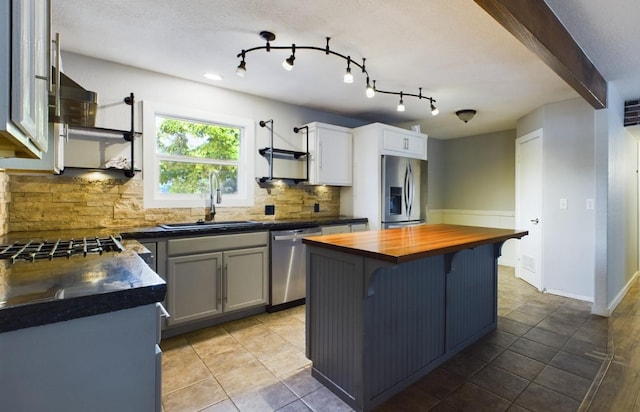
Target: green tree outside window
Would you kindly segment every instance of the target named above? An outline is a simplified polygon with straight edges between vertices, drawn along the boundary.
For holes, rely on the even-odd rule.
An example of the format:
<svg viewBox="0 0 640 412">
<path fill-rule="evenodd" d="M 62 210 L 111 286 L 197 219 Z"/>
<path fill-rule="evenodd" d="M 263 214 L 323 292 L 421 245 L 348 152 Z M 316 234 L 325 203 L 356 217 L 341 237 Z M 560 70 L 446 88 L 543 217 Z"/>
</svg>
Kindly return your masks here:
<svg viewBox="0 0 640 412">
<path fill-rule="evenodd" d="M 216 171 L 219 175 L 223 193 L 233 194 L 237 193 L 238 170 L 240 155 L 240 149 L 241 129 L 234 127 L 182 120 L 157 116 L 156 155 L 159 160 L 160 172 L 159 177 L 160 193 L 186 194 L 209 193 L 209 176 L 212 171 Z"/>
</svg>

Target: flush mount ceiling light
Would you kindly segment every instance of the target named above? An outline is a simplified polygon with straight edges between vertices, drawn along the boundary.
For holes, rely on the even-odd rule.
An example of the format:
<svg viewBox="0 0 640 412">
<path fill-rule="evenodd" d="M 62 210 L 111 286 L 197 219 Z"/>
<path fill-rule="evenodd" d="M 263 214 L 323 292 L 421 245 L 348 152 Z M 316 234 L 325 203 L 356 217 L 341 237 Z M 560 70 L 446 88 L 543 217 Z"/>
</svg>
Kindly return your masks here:
<svg viewBox="0 0 640 412">
<path fill-rule="evenodd" d="M 475 111 L 477 110 L 469 109 L 462 109 L 464 110 L 459 110 L 455 112 L 455 113 L 459 119 L 466 123 L 474 117 L 477 112 Z"/>
<path fill-rule="evenodd" d="M 208 79 L 218 81 L 222 80 L 222 78 L 219 74 L 213 73 L 207 72 L 209 73 L 204 73 L 204 77 Z"/>
<path fill-rule="evenodd" d="M 371 83 L 365 64 L 365 58 L 362 58 L 362 64 L 358 63 L 347 56 L 330 49 L 329 43 L 330 37 L 326 38 L 326 47 L 306 46 L 297 46 L 293 44 L 290 46 L 272 46 L 271 43 L 276 37 L 274 33 L 267 31 L 262 31 L 259 36 L 266 41 L 266 45 L 251 48 L 243 50 L 237 56 L 241 60 L 235 72 L 241 77 L 244 77 L 246 73 L 246 54 L 258 50 L 264 50 L 268 52 L 272 50 L 291 50 L 290 56 L 283 61 L 282 66 L 288 71 L 292 71 L 294 64 L 296 50 L 314 50 L 323 52 L 327 55 L 331 55 L 339 57 L 347 61 L 347 66 L 343 79 L 344 83 L 353 83 L 354 79 L 351 69 L 352 64 L 360 69 L 366 78 L 365 96 L 372 99 L 377 93 L 395 95 L 400 97 L 400 103 L 397 107 L 397 111 L 404 111 L 405 109 L 403 98 L 407 96 L 416 98 L 419 100 L 425 99 L 429 101 L 431 115 L 436 116 L 439 112 L 435 105 L 436 100 L 431 97 L 422 95 L 422 88 L 419 88 L 419 94 L 406 93 L 403 91 L 392 91 L 377 89 L 375 80 Z"/>
</svg>

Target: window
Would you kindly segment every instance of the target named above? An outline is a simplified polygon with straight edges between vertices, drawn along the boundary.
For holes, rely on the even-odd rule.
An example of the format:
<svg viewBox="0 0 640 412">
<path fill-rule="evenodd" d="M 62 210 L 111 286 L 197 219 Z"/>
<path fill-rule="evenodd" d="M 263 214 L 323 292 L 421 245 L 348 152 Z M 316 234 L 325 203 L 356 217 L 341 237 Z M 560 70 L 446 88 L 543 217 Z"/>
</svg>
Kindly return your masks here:
<svg viewBox="0 0 640 412">
<path fill-rule="evenodd" d="M 222 197 L 221 207 L 230 206 L 253 206 L 253 148 L 254 132 L 253 121 L 181 108 L 172 108 L 144 101 L 143 105 L 144 123 L 143 149 L 144 153 L 144 208 L 209 207 L 212 174 L 216 175 L 213 183 L 215 191 L 216 179 L 220 182 Z"/>
</svg>

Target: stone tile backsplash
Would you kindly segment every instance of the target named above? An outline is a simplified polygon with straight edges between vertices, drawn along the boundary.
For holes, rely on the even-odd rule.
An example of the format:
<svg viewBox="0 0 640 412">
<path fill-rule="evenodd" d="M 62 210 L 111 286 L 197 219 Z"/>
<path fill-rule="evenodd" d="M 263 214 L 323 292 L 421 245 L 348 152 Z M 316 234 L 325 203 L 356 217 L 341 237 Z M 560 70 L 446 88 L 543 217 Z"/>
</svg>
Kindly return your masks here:
<svg viewBox="0 0 640 412">
<path fill-rule="evenodd" d="M 163 223 L 189 222 L 204 219 L 207 208 L 143 209 L 143 185 L 141 179 L 73 177 L 41 175 L 10 175 L 0 172 L 0 213 L 3 217 L 1 230 L 5 233 L 12 231 L 74 229 L 97 228 L 119 228 L 153 226 Z M 324 186 L 278 186 L 268 189 L 262 189 L 255 184 L 254 207 L 240 208 L 219 207 L 215 220 L 276 220 L 296 218 L 332 217 L 339 216 L 340 188 Z M 265 215 L 265 205 L 275 205 L 275 215 Z M 313 212 L 315 203 L 320 204 L 320 212 Z"/>
</svg>

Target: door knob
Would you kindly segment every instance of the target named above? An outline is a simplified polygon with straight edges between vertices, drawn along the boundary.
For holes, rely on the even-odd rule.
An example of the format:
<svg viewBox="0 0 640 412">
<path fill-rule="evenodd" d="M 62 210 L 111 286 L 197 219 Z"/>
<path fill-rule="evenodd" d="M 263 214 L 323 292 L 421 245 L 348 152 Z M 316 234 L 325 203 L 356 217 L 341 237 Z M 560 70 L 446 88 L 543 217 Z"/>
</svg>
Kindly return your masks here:
<svg viewBox="0 0 640 412">
<path fill-rule="evenodd" d="M 531 219 L 530 221 L 535 224 L 537 225 L 539 223 L 539 219 L 537 218 L 535 219 Z"/>
</svg>

